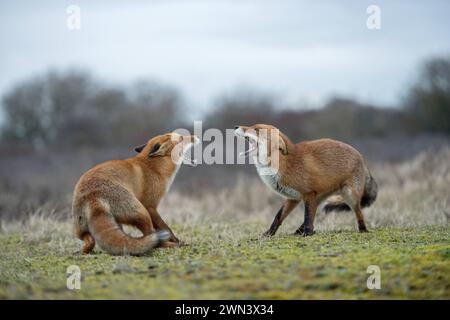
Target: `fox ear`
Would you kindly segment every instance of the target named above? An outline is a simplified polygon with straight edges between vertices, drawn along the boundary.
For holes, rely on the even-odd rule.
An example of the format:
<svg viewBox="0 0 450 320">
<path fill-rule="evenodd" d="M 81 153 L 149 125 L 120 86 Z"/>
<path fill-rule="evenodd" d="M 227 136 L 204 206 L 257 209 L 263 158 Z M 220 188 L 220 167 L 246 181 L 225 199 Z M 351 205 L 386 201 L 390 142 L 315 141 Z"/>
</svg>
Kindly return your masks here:
<svg viewBox="0 0 450 320">
<path fill-rule="evenodd" d="M 280 149 L 282 154 L 285 155 L 289 154 L 288 153 L 287 147 L 285 142 L 283 138 L 282 138 L 280 134 L 279 139 L 279 149 Z"/>
<path fill-rule="evenodd" d="M 165 156 L 167 153 L 171 145 L 171 141 L 169 140 L 159 144 L 161 143 L 156 143 L 151 150 L 149 154 L 149 157 L 158 156 Z"/>
<path fill-rule="evenodd" d="M 134 151 L 138 153 L 143 152 L 141 151 L 145 148 L 146 144 L 142 144 L 144 145 L 136 146 L 134 149 Z"/>
<path fill-rule="evenodd" d="M 149 156 L 153 156 L 157 155 L 158 152 L 161 146 L 159 143 L 156 143 L 151 150 L 149 154 Z"/>
</svg>

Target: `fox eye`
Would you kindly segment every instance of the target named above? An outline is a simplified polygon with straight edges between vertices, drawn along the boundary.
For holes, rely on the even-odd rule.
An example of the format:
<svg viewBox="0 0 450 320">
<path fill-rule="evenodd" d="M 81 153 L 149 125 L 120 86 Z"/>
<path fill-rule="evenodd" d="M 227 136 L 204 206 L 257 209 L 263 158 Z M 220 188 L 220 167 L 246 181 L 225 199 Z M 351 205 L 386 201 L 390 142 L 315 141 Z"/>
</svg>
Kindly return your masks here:
<svg viewBox="0 0 450 320">
<path fill-rule="evenodd" d="M 158 151 L 160 147 L 160 144 L 158 143 L 156 143 L 151 150 L 149 155 L 151 155 Z"/>
</svg>

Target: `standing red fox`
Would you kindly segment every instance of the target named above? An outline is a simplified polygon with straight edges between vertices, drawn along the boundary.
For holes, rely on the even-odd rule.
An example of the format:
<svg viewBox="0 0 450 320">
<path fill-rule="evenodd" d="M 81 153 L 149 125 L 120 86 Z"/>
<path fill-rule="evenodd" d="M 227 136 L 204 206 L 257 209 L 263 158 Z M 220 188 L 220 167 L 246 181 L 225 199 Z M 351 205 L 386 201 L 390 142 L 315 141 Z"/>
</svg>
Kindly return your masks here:
<svg viewBox="0 0 450 320">
<path fill-rule="evenodd" d="M 82 176 L 75 187 L 72 210 L 75 233 L 79 239 L 84 240 L 83 253 L 88 253 L 94 248 L 96 241 L 101 248 L 112 254 L 121 254 L 140 255 L 159 245 L 167 247 L 178 245 L 179 241 L 158 213 L 157 207 L 173 181 L 185 154 L 199 139 L 194 136 L 182 136 L 175 133 L 171 133 L 152 138 L 146 144 L 134 149 L 139 153 L 134 157 L 123 160 L 116 160 L 105 162 L 91 169 Z M 143 236 L 139 238 L 134 238 L 126 234 L 121 228 L 121 224 L 131 225 L 137 228 L 142 232 Z"/>
<path fill-rule="evenodd" d="M 296 144 L 292 143 L 287 136 L 280 132 L 274 126 L 258 124 L 250 127 L 242 126 L 235 126 L 235 134 L 248 140 L 252 150 L 247 151 L 246 155 L 256 149 L 255 163 L 258 173 L 263 181 L 272 189 L 286 199 L 284 204 L 278 212 L 271 226 L 265 235 L 273 236 L 284 220 L 297 205 L 303 200 L 305 204 L 304 223 L 297 229 L 296 234 L 305 235 L 312 235 L 314 230 L 314 220 L 318 206 L 330 196 L 335 195 L 334 200 L 325 204 L 324 211 L 341 210 L 354 210 L 360 232 L 367 232 L 361 208 L 369 206 L 375 201 L 377 194 L 377 185 L 370 172 L 361 154 L 351 146 L 342 142 L 329 139 L 306 141 Z"/>
</svg>

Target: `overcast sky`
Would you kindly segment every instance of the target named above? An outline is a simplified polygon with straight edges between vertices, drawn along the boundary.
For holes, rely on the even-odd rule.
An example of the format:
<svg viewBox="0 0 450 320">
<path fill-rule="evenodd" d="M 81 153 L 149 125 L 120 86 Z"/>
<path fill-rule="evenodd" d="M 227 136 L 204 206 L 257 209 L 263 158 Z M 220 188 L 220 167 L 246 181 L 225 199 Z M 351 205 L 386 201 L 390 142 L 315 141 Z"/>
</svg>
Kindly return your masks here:
<svg viewBox="0 0 450 320">
<path fill-rule="evenodd" d="M 187 102 L 200 113 L 220 94 L 244 86 L 267 91 L 289 102 L 305 100 L 313 104 L 321 102 L 333 95 L 347 95 L 369 102 L 385 105 L 395 104 L 415 75 L 417 64 L 426 57 L 450 53 L 450 1 L 363 1 L 243 1 L 75 1 L 15 1 L 1 1 L 0 8 L 0 96 L 17 81 L 53 68 L 83 67 L 103 80 L 125 84 L 139 78 L 152 78 L 174 85 L 181 91 Z M 81 9 L 81 31 L 70 31 L 66 25 L 66 7 L 76 3 Z M 368 30 L 366 26 L 367 15 L 366 10 L 371 3 L 381 7 L 381 30 Z"/>
</svg>

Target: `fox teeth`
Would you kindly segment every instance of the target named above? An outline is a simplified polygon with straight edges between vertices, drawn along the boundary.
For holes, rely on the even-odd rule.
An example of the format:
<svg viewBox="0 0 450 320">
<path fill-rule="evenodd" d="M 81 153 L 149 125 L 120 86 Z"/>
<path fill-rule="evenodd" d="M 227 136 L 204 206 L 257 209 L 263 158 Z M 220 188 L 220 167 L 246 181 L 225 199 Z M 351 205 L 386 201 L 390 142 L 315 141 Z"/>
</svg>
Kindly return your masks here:
<svg viewBox="0 0 450 320">
<path fill-rule="evenodd" d="M 255 146 L 251 146 L 251 148 L 250 148 L 246 151 L 240 153 L 239 156 L 242 157 L 248 157 L 249 154 L 255 150 L 256 150 L 256 147 Z"/>
<path fill-rule="evenodd" d="M 191 159 L 186 156 L 182 158 L 184 159 L 183 163 L 190 166 L 195 167 L 196 167 L 198 163 L 196 159 Z"/>
</svg>

